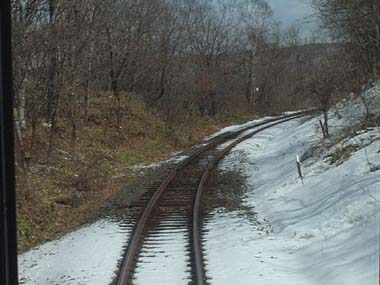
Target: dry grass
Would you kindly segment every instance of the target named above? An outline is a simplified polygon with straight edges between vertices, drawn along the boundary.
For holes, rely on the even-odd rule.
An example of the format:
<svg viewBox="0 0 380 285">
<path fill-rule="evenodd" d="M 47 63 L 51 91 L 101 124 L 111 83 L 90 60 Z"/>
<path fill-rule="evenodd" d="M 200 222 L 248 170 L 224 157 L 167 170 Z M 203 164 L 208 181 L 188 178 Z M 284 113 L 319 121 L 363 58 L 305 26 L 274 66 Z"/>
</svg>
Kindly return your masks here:
<svg viewBox="0 0 380 285">
<path fill-rule="evenodd" d="M 104 100 L 100 97 L 93 100 L 92 111 L 88 126 L 82 126 L 79 131 L 74 155 L 70 143 L 70 126 L 68 122 L 61 122 L 55 136 L 55 148 L 51 155 L 47 156 L 49 129 L 41 125 L 38 129 L 32 150 L 30 134 L 26 136 L 26 142 L 27 152 L 30 153 L 29 171 L 27 175 L 18 172 L 17 180 L 18 235 L 20 253 L 34 246 L 58 237 L 97 217 L 108 198 L 117 192 L 125 185 L 135 180 L 138 174 L 133 172 L 130 167 L 136 164 L 146 164 L 167 158 L 172 152 L 180 150 L 199 142 L 206 136 L 224 126 L 234 123 L 242 123 L 250 118 L 241 116 L 222 116 L 213 119 L 207 118 L 194 118 L 191 123 L 169 130 L 159 117 L 148 111 L 142 102 L 136 98 L 130 97 L 125 103 L 125 112 L 121 129 L 116 129 L 114 125 L 114 119 L 112 115 L 113 105 L 104 105 Z"/>
</svg>

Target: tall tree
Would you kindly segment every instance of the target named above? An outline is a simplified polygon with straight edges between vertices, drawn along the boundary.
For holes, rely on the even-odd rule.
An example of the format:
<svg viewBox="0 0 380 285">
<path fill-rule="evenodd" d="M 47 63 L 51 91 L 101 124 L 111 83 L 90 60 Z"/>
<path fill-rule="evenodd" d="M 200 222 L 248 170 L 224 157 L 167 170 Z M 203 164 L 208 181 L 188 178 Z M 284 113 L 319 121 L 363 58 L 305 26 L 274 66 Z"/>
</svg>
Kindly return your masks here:
<svg viewBox="0 0 380 285">
<path fill-rule="evenodd" d="M 313 4 L 321 19 L 324 28 L 329 30 L 334 39 L 347 43 L 350 43 L 349 48 L 351 51 L 351 55 L 356 64 L 361 67 L 363 72 L 375 78 L 379 76 L 380 64 L 380 2 L 376 0 L 313 0 Z"/>
</svg>

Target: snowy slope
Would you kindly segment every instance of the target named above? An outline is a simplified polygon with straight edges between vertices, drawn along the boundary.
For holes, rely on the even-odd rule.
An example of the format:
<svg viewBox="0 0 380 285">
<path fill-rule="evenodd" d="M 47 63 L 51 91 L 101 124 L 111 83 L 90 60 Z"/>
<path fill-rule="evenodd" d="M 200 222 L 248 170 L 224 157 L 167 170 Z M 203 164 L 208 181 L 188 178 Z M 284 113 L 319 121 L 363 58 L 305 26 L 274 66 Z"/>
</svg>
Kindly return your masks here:
<svg viewBox="0 0 380 285">
<path fill-rule="evenodd" d="M 19 256 L 19 262 L 20 284 L 36 285 L 51 284 L 81 284 L 102 285 L 111 283 L 114 277 L 118 262 L 121 258 L 122 251 L 127 241 L 129 230 L 121 223 L 111 219 L 106 220 L 101 220 L 93 224 L 86 226 L 55 241 L 47 243 L 28 252 Z"/>
<path fill-rule="evenodd" d="M 247 179 L 248 192 L 244 202 L 247 206 L 253 206 L 262 225 L 254 226 L 236 213 L 216 214 L 211 222 L 207 224 L 206 245 L 209 275 L 213 277 L 211 284 L 378 284 L 379 269 L 379 244 L 380 172 L 375 170 L 380 164 L 380 128 L 375 128 L 360 132 L 341 141 L 343 129 L 352 128 L 366 116 L 363 103 L 358 99 L 340 104 L 338 107 L 341 118 L 330 112 L 333 136 L 331 140 L 322 142 L 318 126 L 318 119 L 292 121 L 265 131 L 236 147 L 220 166 L 223 171 L 240 171 Z M 378 86 L 365 93 L 365 99 L 370 103 L 370 111 L 378 113 L 380 104 L 380 87 Z M 304 158 L 303 167 L 305 178 L 305 186 L 301 182 L 296 171 L 295 158 L 297 154 Z M 336 155 L 347 148 L 353 150 L 346 158 Z"/>
</svg>

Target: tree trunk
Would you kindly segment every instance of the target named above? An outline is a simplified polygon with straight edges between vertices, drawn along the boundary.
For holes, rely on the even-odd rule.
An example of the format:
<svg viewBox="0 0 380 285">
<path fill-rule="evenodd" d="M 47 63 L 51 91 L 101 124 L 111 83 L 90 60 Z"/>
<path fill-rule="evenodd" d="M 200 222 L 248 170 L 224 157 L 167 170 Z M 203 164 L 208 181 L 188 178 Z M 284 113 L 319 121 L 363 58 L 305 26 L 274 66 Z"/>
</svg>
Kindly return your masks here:
<svg viewBox="0 0 380 285">
<path fill-rule="evenodd" d="M 17 114 L 17 118 L 19 122 L 21 131 L 25 131 L 26 129 L 25 108 L 26 99 L 26 95 L 25 84 L 21 84 L 23 85 L 20 90 L 18 96 Z"/>
<path fill-rule="evenodd" d="M 109 48 L 109 56 L 110 70 L 109 72 L 110 76 L 111 88 L 113 92 L 113 94 L 117 101 L 116 115 L 117 127 L 121 129 L 122 114 L 122 110 L 120 94 L 118 86 L 118 76 L 116 73 L 113 60 L 114 56 L 112 48 L 111 33 L 109 29 L 108 28 L 106 29 Z M 119 74 L 121 73 L 120 71 Z"/>
<path fill-rule="evenodd" d="M 23 136 L 21 128 L 20 123 L 17 119 L 15 122 L 15 130 L 16 144 L 18 147 L 18 153 L 20 157 L 19 159 L 21 167 L 24 173 L 27 173 L 28 169 L 28 167 L 25 154 L 25 148 L 23 140 Z"/>
<path fill-rule="evenodd" d="M 53 150 L 54 142 L 54 138 L 57 127 L 58 122 L 57 121 L 58 113 L 59 95 L 58 91 L 57 90 L 56 94 L 52 112 L 51 117 L 50 135 L 49 142 L 48 156 L 50 157 L 51 154 Z"/>
<path fill-rule="evenodd" d="M 46 121 L 52 123 L 54 110 L 55 108 L 54 104 L 56 101 L 56 84 L 57 58 L 57 49 L 56 44 L 54 40 L 56 33 L 54 24 L 56 19 L 56 5 L 55 0 L 48 0 L 49 10 L 49 18 L 50 30 L 51 40 L 50 57 L 49 61 L 50 63 L 49 67 L 48 82 L 46 108 Z"/>
<path fill-rule="evenodd" d="M 55 62 L 53 58 L 50 63 L 51 65 L 49 73 L 49 78 L 46 102 L 46 122 L 51 124 L 52 119 L 53 115 L 54 105 L 56 95 L 54 82 L 55 80 Z"/>
<path fill-rule="evenodd" d="M 86 125 L 88 125 L 89 120 L 90 106 L 90 81 L 88 78 L 86 89 L 85 98 L 84 96 L 85 109 L 84 120 Z"/>
<path fill-rule="evenodd" d="M 249 79 L 250 85 L 249 89 L 250 91 L 249 100 L 250 104 L 249 106 L 249 110 L 252 114 L 254 112 L 255 98 L 256 80 L 255 60 L 255 56 L 254 51 L 252 51 L 251 60 L 250 64 L 251 64 L 250 78 Z"/>
<path fill-rule="evenodd" d="M 326 138 L 330 137 L 329 136 L 329 132 L 328 119 L 328 112 L 327 110 L 323 110 L 324 116 L 324 129 Z"/>
<path fill-rule="evenodd" d="M 85 101 L 85 112 L 84 116 L 85 116 L 84 120 L 86 125 L 88 124 L 90 111 L 90 98 L 91 86 L 92 68 L 92 64 L 93 52 L 94 48 L 93 45 L 91 45 L 90 50 L 90 55 L 88 59 L 87 71 L 86 90 L 84 99 Z"/>
<path fill-rule="evenodd" d="M 113 93 L 117 101 L 116 116 L 116 118 L 117 128 L 121 129 L 122 119 L 122 106 L 120 93 L 118 89 L 117 84 L 116 82 L 113 82 Z"/>
<path fill-rule="evenodd" d="M 246 97 L 248 105 L 248 110 L 249 112 L 253 112 L 253 88 L 254 82 L 253 84 L 254 78 L 254 74 L 252 58 L 250 55 L 249 59 L 248 74 L 248 80 L 246 88 Z"/>
<path fill-rule="evenodd" d="M 80 99 L 79 101 L 79 96 L 75 91 L 72 95 L 71 93 L 72 98 L 71 99 L 71 153 L 74 157 L 75 155 L 75 149 L 77 137 L 77 129 L 78 127 L 77 114 L 81 112 L 78 110 Z"/>
</svg>

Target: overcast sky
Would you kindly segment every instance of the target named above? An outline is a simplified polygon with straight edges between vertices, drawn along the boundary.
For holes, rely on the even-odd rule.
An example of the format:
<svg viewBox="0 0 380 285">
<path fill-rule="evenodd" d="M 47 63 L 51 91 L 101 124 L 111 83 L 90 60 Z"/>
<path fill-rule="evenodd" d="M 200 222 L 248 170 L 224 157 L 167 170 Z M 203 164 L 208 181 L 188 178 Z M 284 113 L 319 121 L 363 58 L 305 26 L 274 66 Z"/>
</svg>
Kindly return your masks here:
<svg viewBox="0 0 380 285">
<path fill-rule="evenodd" d="M 288 26 L 294 23 L 297 24 L 304 24 L 309 20 L 305 20 L 309 15 L 313 13 L 311 8 L 307 3 L 306 5 L 307 0 L 267 0 L 267 1 L 273 9 L 275 18 L 280 20 L 284 25 L 284 26 Z M 310 27 L 310 24 L 306 25 Z"/>
</svg>

